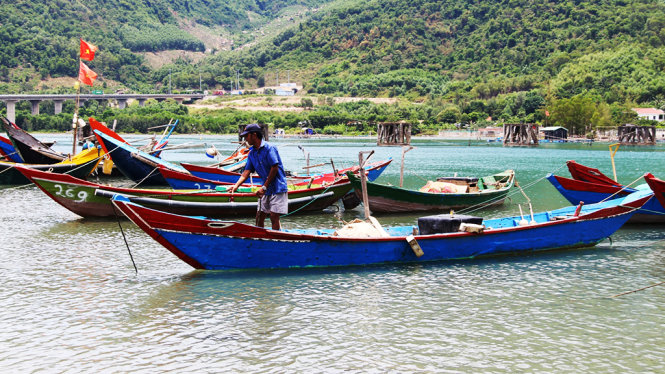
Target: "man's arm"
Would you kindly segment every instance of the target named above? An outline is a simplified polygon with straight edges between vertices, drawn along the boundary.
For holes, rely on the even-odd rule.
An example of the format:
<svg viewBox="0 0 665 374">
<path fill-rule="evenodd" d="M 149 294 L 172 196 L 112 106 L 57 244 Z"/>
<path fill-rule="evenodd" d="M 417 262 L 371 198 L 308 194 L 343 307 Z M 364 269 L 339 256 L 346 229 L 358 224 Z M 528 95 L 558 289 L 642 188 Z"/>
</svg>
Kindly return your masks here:
<svg viewBox="0 0 665 374">
<path fill-rule="evenodd" d="M 249 177 L 250 173 L 250 171 L 246 169 L 242 172 L 242 173 L 237 182 L 228 190 L 227 191 L 231 193 L 235 192 L 244 181 Z"/>
<path fill-rule="evenodd" d="M 276 164 L 271 167 L 268 176 L 264 182 L 262 188 L 257 191 L 257 196 L 261 196 L 265 193 L 265 189 L 272 183 L 276 176 L 278 172 L 279 166 L 279 164 Z"/>
</svg>

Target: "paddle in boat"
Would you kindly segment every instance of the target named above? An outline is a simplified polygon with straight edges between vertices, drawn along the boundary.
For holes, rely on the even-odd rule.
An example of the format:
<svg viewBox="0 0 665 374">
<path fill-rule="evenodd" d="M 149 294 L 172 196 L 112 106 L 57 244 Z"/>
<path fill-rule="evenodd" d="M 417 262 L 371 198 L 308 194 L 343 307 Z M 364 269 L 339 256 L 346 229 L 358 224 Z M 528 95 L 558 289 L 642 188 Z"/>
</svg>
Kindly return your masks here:
<svg viewBox="0 0 665 374">
<path fill-rule="evenodd" d="M 626 197 L 600 203 L 566 208 L 534 214 L 534 223 L 521 225 L 520 216 L 485 220 L 477 217 L 441 215 L 420 218 L 418 225 L 384 228 L 374 223 L 367 223 L 367 230 L 322 229 L 272 230 L 232 221 L 214 220 L 191 216 L 176 215 L 142 206 L 121 195 L 113 196 L 113 202 L 118 209 L 150 236 L 182 260 L 197 269 L 261 269 L 328 266 L 364 265 L 390 263 L 414 263 L 458 259 L 465 259 L 511 253 L 528 253 L 547 250 L 593 246 L 611 235 L 627 221 L 634 212 L 654 195 L 641 191 Z"/>
<path fill-rule="evenodd" d="M 195 215 L 210 217 L 224 217 L 255 216 L 257 208 L 256 187 L 242 187 L 239 193 L 226 193 L 226 186 L 208 191 L 194 190 L 138 189 L 117 187 L 99 184 L 65 175 L 57 174 L 26 168 L 17 167 L 17 169 L 33 182 L 47 195 L 62 206 L 83 217 L 112 217 L 116 215 L 109 198 L 116 193 L 126 195 L 131 201 L 135 201 L 147 206 L 178 214 Z M 338 200 L 351 189 L 349 181 L 341 181 L 332 185 L 324 186 L 317 185 L 294 187 L 288 192 L 289 204 L 289 211 L 309 212 L 324 209 Z"/>
</svg>

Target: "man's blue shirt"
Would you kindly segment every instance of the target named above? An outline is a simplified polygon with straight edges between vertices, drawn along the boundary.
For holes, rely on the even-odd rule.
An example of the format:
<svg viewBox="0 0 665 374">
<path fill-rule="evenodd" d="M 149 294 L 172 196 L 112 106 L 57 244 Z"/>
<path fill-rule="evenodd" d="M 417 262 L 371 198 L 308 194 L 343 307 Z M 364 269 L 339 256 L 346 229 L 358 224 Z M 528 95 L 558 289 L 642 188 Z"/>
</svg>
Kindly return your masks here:
<svg viewBox="0 0 665 374">
<path fill-rule="evenodd" d="M 255 172 L 265 181 L 268 177 L 270 170 L 273 165 L 278 165 L 278 171 L 276 177 L 268 187 L 267 185 L 266 195 L 273 195 L 279 193 L 287 192 L 288 190 L 285 174 L 280 156 L 276 147 L 262 140 L 261 145 L 258 150 L 251 146 L 248 156 L 245 169 L 251 172 Z"/>
</svg>

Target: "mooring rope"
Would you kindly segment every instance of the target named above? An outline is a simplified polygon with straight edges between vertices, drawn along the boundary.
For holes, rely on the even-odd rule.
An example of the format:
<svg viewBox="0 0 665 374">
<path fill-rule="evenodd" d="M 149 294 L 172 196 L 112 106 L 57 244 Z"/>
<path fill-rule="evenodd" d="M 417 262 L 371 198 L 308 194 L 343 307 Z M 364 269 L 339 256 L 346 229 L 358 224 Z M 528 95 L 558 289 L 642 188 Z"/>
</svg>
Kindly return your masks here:
<svg viewBox="0 0 665 374">
<path fill-rule="evenodd" d="M 620 190 L 607 197 L 601 201 L 599 202 L 601 203 L 606 201 L 610 199 L 619 193 L 630 187 L 630 186 L 638 181 L 644 177 L 642 176 L 641 176 L 632 182 L 628 184 L 623 186 Z"/>
<path fill-rule="evenodd" d="M 115 206 L 112 202 L 112 208 L 115 216 L 122 235 L 124 241 L 129 254 L 131 260 L 135 270 L 135 274 L 137 275 L 138 274 L 138 270 L 134 260 L 123 229 L 121 225 L 120 219 L 115 207 Z"/>
<path fill-rule="evenodd" d="M 328 190 L 334 186 L 337 181 L 341 180 L 341 178 L 339 179 L 335 178 L 331 184 L 327 187 L 321 193 L 317 195 L 314 195 L 314 198 L 299 208 L 282 216 L 283 217 L 289 216 L 296 213 L 305 208 L 320 198 L 316 196 L 319 196 L 325 194 Z"/>
<path fill-rule="evenodd" d="M 512 196 L 523 193 L 518 188 L 515 192 L 510 192 L 502 197 L 500 196 L 478 204 L 473 205 L 458 211 L 460 213 L 471 213 L 485 208 L 491 205 L 498 200 L 507 198 L 512 200 Z M 546 175 L 520 188 L 525 189 L 529 189 L 533 187 L 548 177 Z M 563 165 L 556 169 L 551 172 L 553 174 L 557 172 L 566 165 Z M 515 181 L 515 185 L 519 182 Z"/>
</svg>

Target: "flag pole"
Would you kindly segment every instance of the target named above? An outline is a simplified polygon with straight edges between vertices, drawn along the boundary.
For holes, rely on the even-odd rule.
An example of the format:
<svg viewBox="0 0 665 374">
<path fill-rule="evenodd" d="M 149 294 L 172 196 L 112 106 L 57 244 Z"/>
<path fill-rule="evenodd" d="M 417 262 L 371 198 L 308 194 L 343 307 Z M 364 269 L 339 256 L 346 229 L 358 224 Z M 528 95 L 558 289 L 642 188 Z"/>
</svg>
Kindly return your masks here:
<svg viewBox="0 0 665 374">
<path fill-rule="evenodd" d="M 78 121 L 78 112 L 80 100 L 79 95 L 80 97 L 80 76 L 75 83 L 76 94 L 75 103 L 75 110 L 73 118 L 72 129 L 73 127 L 73 133 L 72 156 L 76 154 L 77 131 Z M 81 59 L 79 57 L 79 72 L 80 70 Z"/>
</svg>

